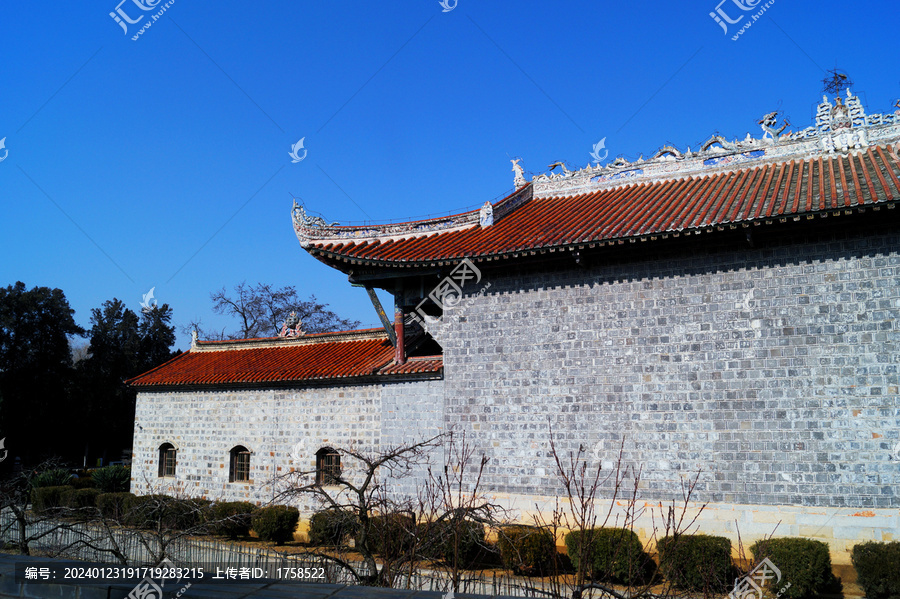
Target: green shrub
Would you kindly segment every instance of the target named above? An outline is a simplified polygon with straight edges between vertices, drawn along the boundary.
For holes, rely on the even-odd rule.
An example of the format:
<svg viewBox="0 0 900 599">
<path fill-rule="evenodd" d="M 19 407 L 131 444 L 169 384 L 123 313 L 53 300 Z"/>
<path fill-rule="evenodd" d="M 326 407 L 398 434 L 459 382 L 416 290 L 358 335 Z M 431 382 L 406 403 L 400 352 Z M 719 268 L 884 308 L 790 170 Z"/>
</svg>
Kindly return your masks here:
<svg viewBox="0 0 900 599">
<path fill-rule="evenodd" d="M 102 493 L 97 496 L 96 503 L 102 517 L 117 522 L 125 522 L 126 509 L 126 505 L 134 495 L 128 492 L 119 492 L 117 493 Z"/>
<path fill-rule="evenodd" d="M 30 482 L 32 488 L 52 487 L 65 486 L 70 484 L 73 478 L 71 473 L 65 469 L 59 468 L 43 471 L 32 478 Z"/>
<path fill-rule="evenodd" d="M 220 502 L 213 504 L 210 508 L 208 516 L 213 532 L 234 539 L 241 536 L 249 535 L 252 517 L 259 508 L 250 502 Z"/>
<path fill-rule="evenodd" d="M 774 592 L 778 591 L 789 582 L 791 586 L 780 597 L 787 599 L 796 599 L 817 597 L 836 581 L 831 568 L 829 546 L 824 542 L 800 538 L 775 538 L 758 541 L 749 548 L 756 564 L 767 558 L 782 572 L 782 578 Z M 772 580 L 769 585 L 775 584 Z"/>
<path fill-rule="evenodd" d="M 456 558 L 456 565 L 465 568 L 482 558 L 487 551 L 484 527 L 480 523 L 463 519 L 458 520 L 449 519 L 436 522 L 423 522 L 417 528 L 419 539 L 423 544 L 422 549 L 423 555 L 432 559 L 439 559 L 452 564 L 454 560 L 454 551 L 458 551 Z"/>
<path fill-rule="evenodd" d="M 732 587 L 737 573 L 731 558 L 731 541 L 724 537 L 704 535 L 689 535 L 685 534 L 674 537 L 666 537 L 660 540 L 657 545 L 660 563 L 660 569 L 665 577 L 677 587 L 685 590 L 711 592 L 722 592 Z"/>
<path fill-rule="evenodd" d="M 66 493 L 74 489 L 71 486 L 64 485 L 60 486 L 46 486 L 34 488 L 31 493 L 32 509 L 39 514 L 51 514 L 58 511 L 65 506 L 64 498 Z"/>
<path fill-rule="evenodd" d="M 416 519 L 407 514 L 396 512 L 371 517 L 368 541 L 369 547 L 373 552 L 387 559 L 394 559 L 407 554 L 411 551 L 415 544 Z"/>
<path fill-rule="evenodd" d="M 310 544 L 316 546 L 341 546 L 350 538 L 357 534 L 359 526 L 358 516 L 354 513 L 346 510 L 334 509 L 325 509 L 317 512 L 310 518 L 308 535 Z"/>
<path fill-rule="evenodd" d="M 137 496 L 129 495 L 124 502 L 126 524 L 139 528 L 183 531 L 197 528 L 206 521 L 209 501 L 200 499 L 184 499 L 158 494 L 157 495 Z"/>
<path fill-rule="evenodd" d="M 78 517 L 86 518 L 96 514 L 96 498 L 100 494 L 98 490 L 94 488 L 73 488 L 63 493 L 62 497 L 65 507 L 79 511 Z"/>
<path fill-rule="evenodd" d="M 863 589 L 867 599 L 900 599 L 900 541 L 895 541 L 888 543 L 871 541 L 854 546 L 851 552 L 851 559 L 858 576 L 858 583 Z"/>
<path fill-rule="evenodd" d="M 612 528 L 599 528 L 582 531 L 572 531 L 566 535 L 565 542 L 569 556 L 575 569 L 579 568 L 582 554 L 586 556 L 588 563 L 585 570 L 590 577 L 596 580 L 626 584 L 638 584 L 651 581 L 655 572 L 655 564 L 645 551 L 637 535 L 631 530 Z"/>
<path fill-rule="evenodd" d="M 163 521 L 166 528 L 182 531 L 191 530 L 199 533 L 201 525 L 206 522 L 210 508 L 211 502 L 207 500 L 198 498 L 173 498 L 169 497 L 163 509 Z"/>
<path fill-rule="evenodd" d="M 502 527 L 498 536 L 498 546 L 504 566 L 517 574 L 532 576 L 537 575 L 543 575 L 550 572 L 557 555 L 555 540 L 552 533 L 542 529 L 523 525 Z"/>
<path fill-rule="evenodd" d="M 158 496 L 147 495 L 141 496 L 131 494 L 125 498 L 124 506 L 125 510 L 125 524 L 138 528 L 151 528 L 155 527 L 155 523 L 159 521 L 159 515 L 161 511 L 159 504 Z"/>
<path fill-rule="evenodd" d="M 299 512 L 297 508 L 288 506 L 276 505 L 259 509 L 252 517 L 252 527 L 262 541 L 273 541 L 278 545 L 282 545 L 287 541 L 292 540 L 299 520 Z"/>
<path fill-rule="evenodd" d="M 108 493 L 127 492 L 130 488 L 131 473 L 129 468 L 117 465 L 115 466 L 109 466 L 95 470 L 91 476 L 96 487 L 103 493 Z"/>
<path fill-rule="evenodd" d="M 145 495 L 141 496 L 131 495 L 125 500 L 125 522 L 130 526 L 147 529 L 153 529 L 159 526 L 166 528 L 164 518 L 165 508 L 170 498 L 164 495 Z"/>
</svg>

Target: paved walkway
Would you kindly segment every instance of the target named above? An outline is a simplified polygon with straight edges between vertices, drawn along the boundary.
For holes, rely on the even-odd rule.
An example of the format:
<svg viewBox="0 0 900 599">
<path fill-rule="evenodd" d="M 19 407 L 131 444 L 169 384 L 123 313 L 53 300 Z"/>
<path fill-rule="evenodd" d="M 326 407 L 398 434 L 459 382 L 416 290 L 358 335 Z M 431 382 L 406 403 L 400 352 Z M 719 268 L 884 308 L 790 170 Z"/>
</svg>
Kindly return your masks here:
<svg viewBox="0 0 900 599">
<path fill-rule="evenodd" d="M 243 582 L 193 583 L 186 587 L 186 583 L 175 584 L 170 581 L 162 590 L 164 594 L 161 598 L 157 593 L 135 593 L 130 596 L 134 599 L 159 599 L 175 597 L 186 599 L 327 599 L 371 598 L 382 599 L 440 599 L 446 595 L 438 592 L 387 589 L 370 587 L 309 583 L 264 582 Z M 32 581 L 16 582 L 15 571 L 17 564 L 23 573 L 24 567 L 51 568 L 60 564 L 60 560 L 7 554 L 0 554 L 0 597 L 16 597 L 40 599 L 125 599 L 136 589 L 134 584 L 87 582 L 60 584 Z M 455 599 L 489 599 L 489 595 L 475 595 L 459 593 Z M 112 564 L 92 564 L 84 563 L 83 566 L 108 567 Z M 495 596 L 498 598 L 510 599 L 509 596 Z M 145 585 L 144 590 L 153 588 Z"/>
</svg>

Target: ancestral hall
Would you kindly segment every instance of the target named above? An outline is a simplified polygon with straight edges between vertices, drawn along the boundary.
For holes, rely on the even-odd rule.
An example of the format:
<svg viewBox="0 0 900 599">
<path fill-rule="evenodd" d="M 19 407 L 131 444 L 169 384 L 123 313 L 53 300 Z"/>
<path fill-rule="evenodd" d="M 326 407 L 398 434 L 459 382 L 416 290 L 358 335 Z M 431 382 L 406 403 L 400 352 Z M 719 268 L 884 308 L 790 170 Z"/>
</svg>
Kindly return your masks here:
<svg viewBox="0 0 900 599">
<path fill-rule="evenodd" d="M 791 535 L 827 540 L 836 563 L 848 563 L 847 550 L 859 541 L 900 539 L 900 214 L 900 112 L 869 115 L 849 89 L 844 97 L 822 98 L 812 127 L 787 133 L 774 114 L 763 117 L 761 137 L 732 142 L 715 135 L 695 151 L 664 147 L 649 158 L 570 170 L 562 163 L 528 181 L 518 160 L 513 162 L 515 190 L 501 201 L 455 216 L 388 225 L 359 227 L 328 223 L 295 204 L 292 221 L 301 245 L 313 258 L 348 275 L 350 284 L 367 289 L 384 326 L 380 329 L 304 336 L 298 322 L 287 323 L 280 338 L 222 342 L 195 340 L 190 351 L 130 382 L 138 391 L 134 443 L 133 490 L 176 489 L 210 498 L 270 500 L 277 489 L 267 481 L 289 469 L 315 470 L 323 485 L 340 467 L 340 448 L 397 446 L 448 430 L 462 430 L 489 461 L 484 482 L 490 495 L 528 520 L 529 513 L 550 508 L 560 488 L 549 446 L 551 425 L 559 452 L 589 448 L 586 457 L 611 471 L 622 447 L 625 484 L 639 476 L 638 497 L 646 508 L 634 526 L 645 539 L 653 535 L 650 508 L 681 497 L 683 481 L 700 473 L 690 509 L 709 503 L 698 520 L 700 531 L 750 542 L 764 534 Z M 388 290 L 394 297 L 393 321 L 381 309 L 374 289 Z"/>
</svg>

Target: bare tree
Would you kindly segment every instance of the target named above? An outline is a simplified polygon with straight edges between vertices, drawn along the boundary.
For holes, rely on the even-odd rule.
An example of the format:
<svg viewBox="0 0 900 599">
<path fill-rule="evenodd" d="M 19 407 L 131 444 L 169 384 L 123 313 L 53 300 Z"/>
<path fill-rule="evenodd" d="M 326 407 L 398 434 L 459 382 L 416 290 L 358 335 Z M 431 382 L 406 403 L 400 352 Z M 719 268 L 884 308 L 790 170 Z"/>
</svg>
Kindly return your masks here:
<svg viewBox="0 0 900 599">
<path fill-rule="evenodd" d="M 55 496 L 51 502 L 48 495 L 41 502 L 35 501 L 39 491 L 34 480 L 44 472 L 59 470 L 59 462 L 47 460 L 36 469 L 24 471 L 0 482 L 0 539 L 11 542 L 20 553 L 27 555 L 37 552 L 43 555 L 76 559 L 110 559 L 124 565 L 137 563 L 155 565 L 177 557 L 175 549 L 189 537 L 208 533 L 222 521 L 211 518 L 205 502 L 188 498 L 174 488 L 175 496 L 156 494 L 130 498 L 126 504 L 123 494 L 117 494 L 122 502 L 115 510 L 102 510 L 100 505 L 78 502 L 76 489 Z"/>
<path fill-rule="evenodd" d="M 280 493 L 279 498 L 295 498 L 300 495 L 312 496 L 325 507 L 354 516 L 358 524 L 354 550 L 362 556 L 362 569 L 340 555 L 315 551 L 311 553 L 338 564 L 345 569 L 360 583 L 376 586 L 394 586 L 404 565 L 415 559 L 415 553 L 409 549 L 415 543 L 403 544 L 402 538 L 415 539 L 416 514 L 411 501 L 407 498 L 393 496 L 386 485 L 389 480 L 393 483 L 412 474 L 414 468 L 425 462 L 428 451 L 437 446 L 443 435 L 409 445 L 388 448 L 380 452 L 368 452 L 353 448 L 335 448 L 341 458 L 341 472 L 331 472 L 327 481 L 318 480 L 316 471 L 294 472 L 282 475 L 279 482 L 287 484 L 287 488 Z M 381 552 L 381 565 L 375 558 L 377 544 L 380 538 L 389 543 L 399 543 L 401 547 Z M 393 538 L 387 534 L 389 529 L 397 533 Z"/>
<path fill-rule="evenodd" d="M 303 322 L 304 332 L 313 333 L 351 329 L 359 325 L 358 321 L 341 318 L 313 295 L 306 300 L 302 299 L 294 285 L 277 288 L 269 284 L 261 283 L 249 286 L 245 281 L 233 287 L 233 292 L 229 293 L 224 287 L 210 295 L 214 313 L 233 317 L 237 322 L 237 330 L 228 333 L 224 328 L 220 331 L 207 331 L 202 329 L 200 320 L 193 321 L 183 328 L 186 333 L 195 328 L 204 339 L 243 339 L 275 336 L 280 330 L 287 316 L 294 312 Z"/>
<path fill-rule="evenodd" d="M 536 526 L 550 532 L 556 540 L 563 531 L 574 532 L 574 561 L 579 562 L 572 576 L 566 576 L 557 565 L 549 583 L 549 590 L 533 588 L 531 590 L 559 598 L 579 599 L 591 590 L 600 591 L 603 595 L 622 599 L 687 597 L 685 593 L 675 588 L 670 581 L 661 581 L 654 574 L 656 567 L 650 547 L 663 537 L 677 537 L 696 530 L 698 516 L 707 507 L 704 502 L 692 516 L 691 499 L 699 481 L 700 471 L 690 480 L 681 482 L 681 501 L 674 500 L 667 507 L 660 501 L 657 506 L 645 507 L 638 497 L 642 472 L 624 463 L 625 438 L 621 442 L 616 461 L 611 469 L 604 471 L 601 462 L 590 466 L 584 445 L 564 456 L 558 447 L 550 425 L 550 448 L 556 468 L 556 474 L 564 492 L 561 503 L 558 497 L 552 513 L 545 517 L 539 509 L 534 519 Z M 609 528 L 621 531 L 612 553 L 606 558 L 619 561 L 624 569 L 626 581 L 616 589 L 613 584 L 592 579 L 592 549 L 598 529 Z M 626 549 L 625 535 L 631 535 L 638 519 L 646 515 L 652 523 L 652 532 L 639 555 Z M 629 473 L 634 478 L 630 482 L 626 480 Z"/>
<path fill-rule="evenodd" d="M 489 460 L 483 453 L 476 457 L 476 449 L 467 438 L 465 432 L 457 433 L 452 431 L 446 435 L 445 458 L 442 468 L 437 472 L 428 467 L 428 479 L 420 490 L 419 499 L 419 510 L 422 520 L 419 530 L 420 552 L 427 556 L 438 555 L 446 565 L 451 589 L 454 593 L 462 591 L 464 571 L 494 549 L 485 542 L 485 530 L 497 529 L 506 519 L 506 511 L 498 505 L 490 502 L 482 491 L 483 476 Z"/>
<path fill-rule="evenodd" d="M 90 507 L 80 507 L 59 506 L 41 510 L 33 509 L 32 502 L 35 490 L 35 478 L 44 472 L 59 469 L 60 463 L 56 460 L 47 460 L 34 469 L 24 470 L 0 482 L 0 539 L 12 539 L 12 543 L 22 555 L 31 555 L 35 548 L 52 554 L 69 551 L 90 541 L 90 534 L 85 529 L 83 523 L 94 518 L 96 510 Z"/>
</svg>

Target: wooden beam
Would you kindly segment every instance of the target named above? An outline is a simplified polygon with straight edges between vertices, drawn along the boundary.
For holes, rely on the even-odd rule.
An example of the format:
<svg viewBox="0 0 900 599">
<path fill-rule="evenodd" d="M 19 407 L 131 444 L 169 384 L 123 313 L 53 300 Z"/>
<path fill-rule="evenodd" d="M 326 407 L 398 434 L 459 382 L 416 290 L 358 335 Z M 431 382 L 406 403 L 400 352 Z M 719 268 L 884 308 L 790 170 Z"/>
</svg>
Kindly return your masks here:
<svg viewBox="0 0 900 599">
<path fill-rule="evenodd" d="M 397 348 L 397 338 L 394 327 L 388 318 L 379 299 L 376 294 L 374 288 L 370 286 L 365 286 L 366 290 L 372 304 L 382 323 L 383 327 L 387 333 L 390 340 L 393 346 Z"/>
</svg>

